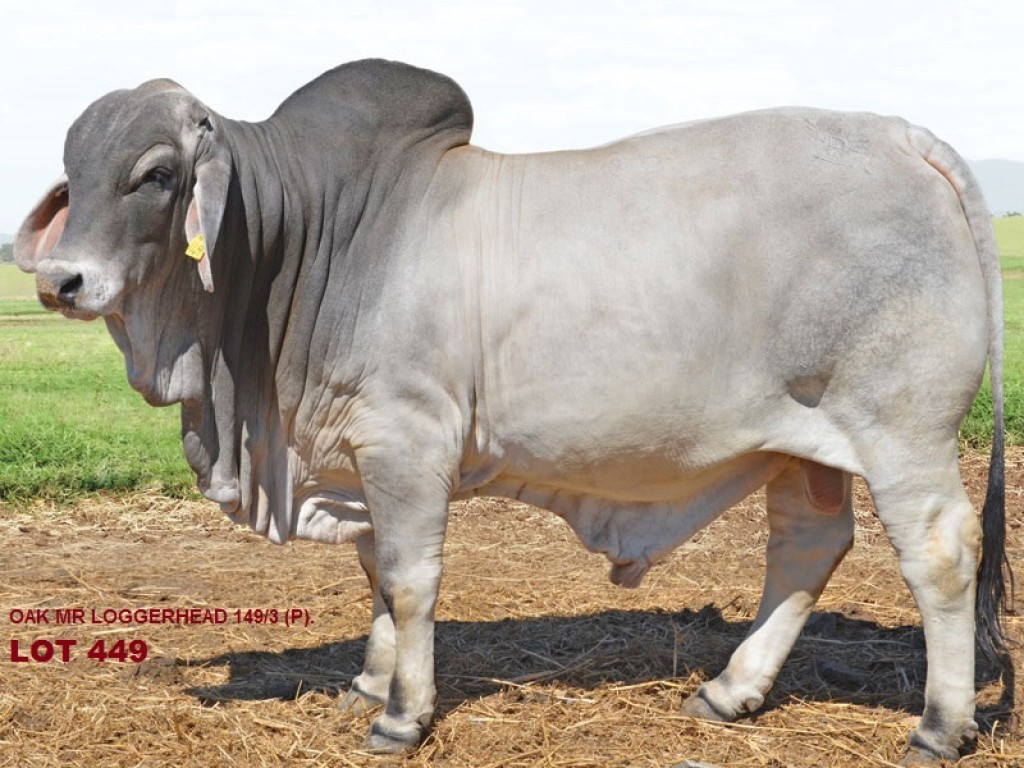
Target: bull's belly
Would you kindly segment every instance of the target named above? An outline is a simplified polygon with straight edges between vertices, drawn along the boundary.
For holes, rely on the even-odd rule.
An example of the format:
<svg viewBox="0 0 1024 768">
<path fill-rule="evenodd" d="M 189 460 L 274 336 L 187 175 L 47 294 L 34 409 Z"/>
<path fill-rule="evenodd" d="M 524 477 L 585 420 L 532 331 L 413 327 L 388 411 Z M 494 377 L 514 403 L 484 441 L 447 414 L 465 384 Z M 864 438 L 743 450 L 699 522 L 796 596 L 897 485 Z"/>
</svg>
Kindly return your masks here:
<svg viewBox="0 0 1024 768">
<path fill-rule="evenodd" d="M 606 487 L 594 486 L 592 477 L 585 489 L 567 481 L 558 485 L 545 476 L 500 474 L 485 484 L 455 492 L 454 498 L 497 496 L 519 500 L 549 510 L 566 520 L 587 550 L 604 554 L 612 563 L 610 578 L 619 585 L 636 587 L 652 565 L 732 506 L 771 480 L 792 457 L 781 453 L 757 452 L 745 454 L 701 471 L 668 474 L 657 484 L 648 476 L 640 494 L 631 495 L 621 475 L 612 475 Z M 295 495 L 290 538 L 308 539 L 329 543 L 345 543 L 372 531 L 372 519 L 360 488 L 344 490 L 307 487 L 307 492 Z M 272 530 L 248 521 L 244 521 L 277 542 Z"/>
<path fill-rule="evenodd" d="M 516 499 L 551 511 L 566 520 L 586 549 L 606 555 L 612 564 L 610 578 L 614 583 L 629 587 L 637 586 L 651 566 L 729 508 L 771 480 L 791 458 L 783 453 L 749 453 L 699 472 L 665 477 L 660 485 L 646 481 L 641 500 L 630 500 L 629 488 L 617 478 L 606 489 L 591 486 L 586 489 L 570 489 L 517 476 L 501 475 L 485 485 L 460 494 L 464 496 L 498 496 Z"/>
</svg>

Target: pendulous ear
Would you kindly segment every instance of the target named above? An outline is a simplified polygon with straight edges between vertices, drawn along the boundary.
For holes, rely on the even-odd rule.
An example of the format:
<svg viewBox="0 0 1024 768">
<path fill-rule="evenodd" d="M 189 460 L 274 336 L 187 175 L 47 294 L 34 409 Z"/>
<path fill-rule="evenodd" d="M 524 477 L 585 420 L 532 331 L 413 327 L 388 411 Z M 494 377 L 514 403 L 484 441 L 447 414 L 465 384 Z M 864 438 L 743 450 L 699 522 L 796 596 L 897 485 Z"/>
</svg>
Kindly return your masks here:
<svg viewBox="0 0 1024 768">
<path fill-rule="evenodd" d="M 185 220 L 186 237 L 189 243 L 187 254 L 196 260 L 199 273 L 204 289 L 211 294 L 214 290 L 211 261 L 215 254 L 216 244 L 226 207 L 232 172 L 230 154 L 214 134 L 214 128 L 210 118 L 206 116 L 199 125 L 203 134 L 194 169 L 195 181 Z"/>
<path fill-rule="evenodd" d="M 69 200 L 67 175 L 62 175 L 52 186 L 26 218 L 19 229 L 14 246 L 14 254 L 16 263 L 24 272 L 35 273 L 38 264 L 52 252 L 64 231 L 68 210 Z"/>
</svg>

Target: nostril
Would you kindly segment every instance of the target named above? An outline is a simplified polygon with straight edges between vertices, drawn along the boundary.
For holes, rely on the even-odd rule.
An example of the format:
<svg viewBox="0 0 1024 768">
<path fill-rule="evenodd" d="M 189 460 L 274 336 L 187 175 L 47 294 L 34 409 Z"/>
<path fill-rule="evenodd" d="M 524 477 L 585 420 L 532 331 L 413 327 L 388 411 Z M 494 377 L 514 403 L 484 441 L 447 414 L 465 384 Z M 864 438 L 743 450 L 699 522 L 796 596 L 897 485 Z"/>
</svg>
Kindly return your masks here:
<svg viewBox="0 0 1024 768">
<path fill-rule="evenodd" d="M 61 285 L 57 296 L 64 301 L 72 301 L 81 288 L 83 283 L 83 279 L 81 274 L 77 274 L 72 277 L 64 281 Z"/>
</svg>

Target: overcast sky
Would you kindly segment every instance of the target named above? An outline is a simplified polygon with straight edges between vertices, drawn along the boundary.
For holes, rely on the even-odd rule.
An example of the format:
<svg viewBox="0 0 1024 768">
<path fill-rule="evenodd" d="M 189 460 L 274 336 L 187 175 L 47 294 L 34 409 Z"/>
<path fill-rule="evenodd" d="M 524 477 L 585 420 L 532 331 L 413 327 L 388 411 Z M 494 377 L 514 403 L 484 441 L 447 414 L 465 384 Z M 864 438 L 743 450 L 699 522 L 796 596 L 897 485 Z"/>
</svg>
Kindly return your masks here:
<svg viewBox="0 0 1024 768">
<path fill-rule="evenodd" d="M 76 115 L 101 94 L 163 75 L 177 80 L 215 110 L 231 118 L 262 120 L 293 90 L 338 63 L 371 56 L 402 60 L 446 73 L 459 81 L 473 102 L 477 119 L 473 142 L 489 149 L 516 152 L 588 146 L 657 125 L 769 106 L 797 104 L 897 114 L 929 127 L 970 159 L 1002 158 L 1024 161 L 1024 4 L 1018 0 L 763 0 L 571 0 L 398 0 L 394 2 L 293 0 L 218 2 L 214 0 L 84 2 L 34 0 L 3 4 L 0 59 L 0 232 L 14 232 L 37 198 L 60 172 L 63 136 Z"/>
</svg>

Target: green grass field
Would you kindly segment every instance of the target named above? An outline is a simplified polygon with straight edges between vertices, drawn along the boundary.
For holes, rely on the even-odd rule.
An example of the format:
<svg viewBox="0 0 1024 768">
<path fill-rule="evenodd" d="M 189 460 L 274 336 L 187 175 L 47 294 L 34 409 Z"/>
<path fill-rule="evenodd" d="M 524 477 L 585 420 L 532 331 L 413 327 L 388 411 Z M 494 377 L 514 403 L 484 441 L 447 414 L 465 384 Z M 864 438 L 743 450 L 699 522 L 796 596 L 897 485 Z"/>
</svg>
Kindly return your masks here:
<svg viewBox="0 0 1024 768">
<path fill-rule="evenodd" d="M 1002 262 L 1004 282 L 1005 352 L 1005 381 L 1007 433 L 1009 442 L 1020 445 L 1024 443 L 1024 216 L 994 218 L 994 227 Z M 990 395 L 986 401 L 987 388 L 980 394 L 960 433 L 971 443 L 977 445 L 991 440 Z"/>
<path fill-rule="evenodd" d="M 23 273 L 12 264 L 0 264 L 0 322 L 12 316 L 18 316 L 36 314 L 43 314 L 44 310 L 35 297 L 34 279 L 32 275 Z"/>
<path fill-rule="evenodd" d="M 34 297 L 34 280 L 12 265 L 0 264 L 0 500 L 21 501 L 41 497 L 63 499 L 95 491 L 123 491 L 153 486 L 173 495 L 192 494 L 193 477 L 182 456 L 178 408 L 153 409 L 128 387 L 122 358 L 101 321 L 90 323 L 71 322 L 43 310 Z M 1024 445 L 1024 216 L 994 220 L 1003 263 L 1006 310 L 1006 376 L 1008 440 Z M 980 447 L 991 441 L 991 396 L 986 385 L 964 423 L 960 436 L 966 445 Z"/>
<path fill-rule="evenodd" d="M 58 315 L 45 312 L 34 297 L 34 280 L 7 263 L 0 265 L 0 500 L 23 501 L 34 497 L 65 498 L 101 490 L 121 491 L 153 486 L 173 495 L 191 494 L 194 481 L 182 455 L 178 408 L 154 409 L 127 385 L 123 359 L 101 321 L 90 323 L 69 322 Z"/>
</svg>

